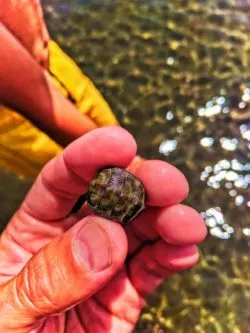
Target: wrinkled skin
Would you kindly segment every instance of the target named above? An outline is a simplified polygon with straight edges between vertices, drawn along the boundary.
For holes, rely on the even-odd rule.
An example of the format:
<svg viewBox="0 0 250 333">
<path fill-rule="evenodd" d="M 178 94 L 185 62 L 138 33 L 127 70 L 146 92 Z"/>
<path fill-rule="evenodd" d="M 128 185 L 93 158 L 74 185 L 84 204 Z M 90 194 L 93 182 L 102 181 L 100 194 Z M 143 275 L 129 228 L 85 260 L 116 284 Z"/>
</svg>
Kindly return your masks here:
<svg viewBox="0 0 250 333">
<path fill-rule="evenodd" d="M 132 136 L 121 127 L 108 127 L 95 130 L 78 139 L 68 146 L 60 156 L 55 158 L 44 167 L 20 208 L 13 217 L 0 238 L 0 331 L 13 333 L 40 332 L 44 333 L 63 332 L 127 333 L 132 331 L 148 295 L 166 278 L 195 264 L 199 258 L 196 245 L 206 237 L 206 229 L 203 221 L 198 213 L 189 207 L 179 204 L 188 194 L 188 185 L 183 175 L 174 167 L 162 161 L 139 161 L 131 163 L 136 153 L 136 144 Z M 147 195 L 147 208 L 126 230 L 119 224 L 94 215 L 84 205 L 74 216 L 69 214 L 77 198 L 86 191 L 89 182 L 100 168 L 109 165 L 127 168 L 143 182 Z"/>
</svg>

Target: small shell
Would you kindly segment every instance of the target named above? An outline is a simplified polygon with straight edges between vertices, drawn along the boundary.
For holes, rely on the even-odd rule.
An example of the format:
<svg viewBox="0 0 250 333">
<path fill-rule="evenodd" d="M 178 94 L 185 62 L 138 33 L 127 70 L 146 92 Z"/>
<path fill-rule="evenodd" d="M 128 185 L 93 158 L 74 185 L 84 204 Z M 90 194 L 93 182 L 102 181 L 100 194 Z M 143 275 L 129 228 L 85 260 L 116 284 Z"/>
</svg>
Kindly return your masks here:
<svg viewBox="0 0 250 333">
<path fill-rule="evenodd" d="M 145 191 L 143 185 L 137 178 L 127 171 L 116 167 L 104 169 L 98 173 L 96 177 L 90 182 L 88 192 L 88 204 L 93 211 L 104 217 L 115 221 L 119 221 L 123 224 L 129 224 L 145 207 Z"/>
</svg>

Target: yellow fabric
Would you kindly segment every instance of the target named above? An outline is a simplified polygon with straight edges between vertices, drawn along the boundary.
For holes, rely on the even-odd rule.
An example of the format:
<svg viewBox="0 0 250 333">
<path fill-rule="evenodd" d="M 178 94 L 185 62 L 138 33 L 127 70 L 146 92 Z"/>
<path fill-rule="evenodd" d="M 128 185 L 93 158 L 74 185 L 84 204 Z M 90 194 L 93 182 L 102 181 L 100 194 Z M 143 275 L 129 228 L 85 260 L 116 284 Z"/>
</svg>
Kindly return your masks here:
<svg viewBox="0 0 250 333">
<path fill-rule="evenodd" d="M 29 176 L 36 176 L 45 163 L 61 152 L 62 148 L 25 118 L 19 114 L 12 110 L 3 106 L 0 106 L 0 167 L 4 168 L 10 171 L 14 172 L 18 175 Z"/>
<path fill-rule="evenodd" d="M 49 63 L 49 69 L 52 75 L 56 78 L 57 82 L 61 84 L 62 93 L 68 92 L 68 97 L 75 102 L 78 109 L 84 114 L 88 116 L 96 123 L 98 127 L 112 125 L 117 125 L 118 121 L 112 112 L 109 106 L 100 93 L 89 78 L 81 72 L 79 68 L 71 58 L 67 56 L 57 44 L 52 40 L 49 45 L 50 60 Z"/>
<path fill-rule="evenodd" d="M 59 145 L 24 117 L 9 108 L 0 105 L 0 167 L 10 170 L 18 175 L 29 176 L 36 176 L 46 162 L 60 153 L 63 148 Z M 73 61 L 60 48 L 55 42 L 51 41 L 49 46 L 50 54 L 50 61 L 49 70 L 51 74 L 51 78 L 56 86 L 57 86 L 64 96 L 74 101 L 79 111 L 87 115 L 99 126 L 114 125 L 118 123 L 109 106 L 90 80 L 84 75 Z"/>
</svg>

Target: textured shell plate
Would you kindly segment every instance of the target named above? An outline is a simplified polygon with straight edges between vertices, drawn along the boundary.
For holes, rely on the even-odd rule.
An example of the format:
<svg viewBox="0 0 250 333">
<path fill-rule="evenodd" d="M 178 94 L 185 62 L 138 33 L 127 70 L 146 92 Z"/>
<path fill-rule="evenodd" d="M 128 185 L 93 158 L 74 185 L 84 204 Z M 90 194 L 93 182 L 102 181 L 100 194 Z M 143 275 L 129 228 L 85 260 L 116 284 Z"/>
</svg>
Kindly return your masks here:
<svg viewBox="0 0 250 333">
<path fill-rule="evenodd" d="M 88 204 L 93 211 L 104 217 L 115 221 L 119 221 L 124 224 L 127 224 L 133 220 L 145 207 L 145 192 L 144 187 L 140 181 L 137 178 L 127 171 L 116 167 L 112 168 L 107 168 L 100 171 L 94 179 L 89 183 L 88 198 Z"/>
</svg>

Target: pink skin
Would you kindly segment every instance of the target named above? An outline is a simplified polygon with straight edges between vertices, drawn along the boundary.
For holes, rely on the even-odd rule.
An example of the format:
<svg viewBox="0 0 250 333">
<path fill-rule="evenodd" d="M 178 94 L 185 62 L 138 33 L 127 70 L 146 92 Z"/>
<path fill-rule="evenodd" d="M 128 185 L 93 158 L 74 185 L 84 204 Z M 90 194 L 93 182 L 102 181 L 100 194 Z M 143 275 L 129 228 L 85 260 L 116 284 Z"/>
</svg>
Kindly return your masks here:
<svg viewBox="0 0 250 333">
<path fill-rule="evenodd" d="M 45 29 L 40 18 L 40 9 L 38 1 L 14 1 L 0 0 L 0 45 L 5 45 L 1 49 L 0 74 L 0 103 L 17 111 L 30 120 L 43 131 L 61 145 L 66 145 L 85 133 L 97 127 L 95 123 L 88 117 L 77 110 L 76 106 L 63 96 L 51 80 L 48 73 L 38 62 L 44 58 L 48 58 L 48 44 L 44 50 L 40 48 L 42 41 L 42 36 L 38 33 Z M 28 22 L 31 24 L 25 24 L 22 22 Z"/>
<path fill-rule="evenodd" d="M 43 333 L 65 332 L 84 333 L 125 333 L 132 332 L 147 297 L 166 278 L 195 264 L 199 258 L 196 245 L 206 237 L 206 228 L 199 214 L 190 208 L 179 204 L 187 195 L 188 186 L 184 177 L 176 168 L 162 161 L 141 161 L 131 164 L 136 152 L 136 144 L 132 136 L 121 127 L 108 127 L 92 131 L 69 145 L 60 156 L 54 159 L 45 166 L 23 203 L 0 238 L 0 332 L 24 333 L 28 332 Z M 118 224 L 97 216 L 84 207 L 75 215 L 68 215 L 78 196 L 86 191 L 89 182 L 99 169 L 108 165 L 114 165 L 129 169 L 143 182 L 147 192 L 147 209 L 129 226 L 124 228 Z M 146 240 L 153 240 L 150 246 Z"/>
<path fill-rule="evenodd" d="M 19 41 L 27 50 L 37 61 L 39 63 L 46 66 L 48 62 L 48 43 L 50 38 L 46 27 L 43 19 L 43 15 L 40 3 L 38 0 L 31 0 L 25 1 L 21 0 L 0 0 L 0 20 L 7 28 Z"/>
</svg>

